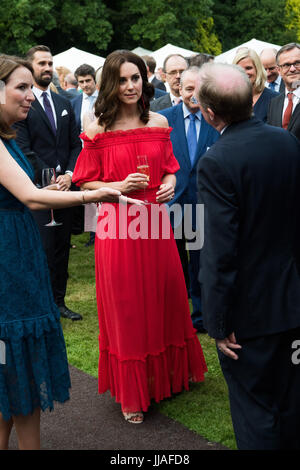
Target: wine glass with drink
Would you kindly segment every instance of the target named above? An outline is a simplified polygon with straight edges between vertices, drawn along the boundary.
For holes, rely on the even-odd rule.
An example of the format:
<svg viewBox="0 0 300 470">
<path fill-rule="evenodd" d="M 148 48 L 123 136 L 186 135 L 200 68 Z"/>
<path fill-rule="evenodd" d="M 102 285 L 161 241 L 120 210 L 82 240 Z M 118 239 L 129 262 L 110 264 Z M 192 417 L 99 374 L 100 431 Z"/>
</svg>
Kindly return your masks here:
<svg viewBox="0 0 300 470">
<path fill-rule="evenodd" d="M 53 190 L 57 190 L 58 189 L 56 184 L 56 176 L 55 169 L 53 168 L 44 168 L 46 169 L 42 169 L 42 186 L 45 188 Z M 62 225 L 62 223 L 60 223 L 56 222 L 54 218 L 53 209 L 51 209 L 51 220 L 49 223 L 45 224 L 45 226 L 50 227 Z"/>
<path fill-rule="evenodd" d="M 147 181 L 150 181 L 150 169 L 147 157 L 146 155 L 138 155 L 137 158 L 137 171 L 147 176 Z M 145 197 L 145 187 L 144 190 L 144 202 L 148 202 Z"/>
</svg>

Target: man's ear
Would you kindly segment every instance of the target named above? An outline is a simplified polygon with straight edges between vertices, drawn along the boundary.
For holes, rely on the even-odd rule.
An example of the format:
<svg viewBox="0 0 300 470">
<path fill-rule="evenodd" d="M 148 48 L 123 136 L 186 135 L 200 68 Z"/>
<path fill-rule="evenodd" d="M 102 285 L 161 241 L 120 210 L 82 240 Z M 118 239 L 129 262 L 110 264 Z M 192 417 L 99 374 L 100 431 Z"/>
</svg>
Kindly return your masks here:
<svg viewBox="0 0 300 470">
<path fill-rule="evenodd" d="M 207 112 L 211 121 L 213 121 L 215 117 L 215 113 L 210 109 L 212 108 L 207 108 Z"/>
</svg>

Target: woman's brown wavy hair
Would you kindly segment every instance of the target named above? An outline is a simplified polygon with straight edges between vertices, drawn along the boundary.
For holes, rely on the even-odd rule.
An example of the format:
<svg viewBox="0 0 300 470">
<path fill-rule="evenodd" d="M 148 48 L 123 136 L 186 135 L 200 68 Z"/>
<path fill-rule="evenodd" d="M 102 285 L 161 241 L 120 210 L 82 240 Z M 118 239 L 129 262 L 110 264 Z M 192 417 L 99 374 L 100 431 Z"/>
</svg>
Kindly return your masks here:
<svg viewBox="0 0 300 470">
<path fill-rule="evenodd" d="M 126 62 L 134 63 L 138 68 L 142 78 L 142 95 L 138 102 L 138 107 L 140 111 L 140 118 L 143 123 L 147 124 L 149 120 L 150 99 L 154 96 L 154 88 L 152 84 L 148 82 L 146 64 L 142 58 L 128 50 L 116 50 L 107 56 L 102 71 L 100 89 L 98 97 L 95 104 L 95 114 L 98 119 L 98 123 L 104 128 L 104 132 L 111 128 L 116 120 L 119 109 L 120 101 L 118 97 L 120 82 L 120 66 Z"/>
<path fill-rule="evenodd" d="M 28 61 L 18 57 L 5 55 L 3 53 L 0 57 L 0 80 L 1 90 L 5 96 L 5 85 L 9 79 L 12 73 L 19 67 L 25 67 L 33 74 L 33 70 L 31 65 Z M 1 102 L 0 107 L 0 138 L 7 139 L 11 139 L 16 137 L 16 131 L 7 124 L 4 116 L 5 114 L 5 104 Z"/>
</svg>

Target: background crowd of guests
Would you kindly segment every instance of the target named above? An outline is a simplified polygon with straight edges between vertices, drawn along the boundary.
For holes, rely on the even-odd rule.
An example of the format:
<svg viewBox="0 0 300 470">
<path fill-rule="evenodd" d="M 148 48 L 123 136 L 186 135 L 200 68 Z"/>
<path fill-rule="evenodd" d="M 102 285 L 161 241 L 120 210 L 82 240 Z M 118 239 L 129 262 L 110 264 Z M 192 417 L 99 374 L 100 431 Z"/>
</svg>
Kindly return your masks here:
<svg viewBox="0 0 300 470">
<path fill-rule="evenodd" d="M 300 44 L 291 43 L 276 51 L 266 48 L 260 55 L 247 48 L 239 48 L 232 65 L 215 64 L 212 56 L 202 53 L 188 59 L 176 53 L 166 57 L 158 79 L 155 62 L 151 56 L 140 57 L 128 51 L 116 51 L 108 56 L 103 67 L 97 70 L 84 63 L 73 72 L 62 67 L 54 71 L 52 53 L 47 46 L 35 46 L 28 51 L 26 60 L 2 56 L 2 80 L 15 90 L 23 83 L 25 91 L 18 91 L 23 115 L 10 94 L 0 110 L 10 133 L 3 133 L 0 150 L 1 216 L 11 223 L 10 214 L 24 214 L 24 223 L 33 226 L 27 240 L 36 243 L 36 222 L 46 258 L 32 268 L 44 273 L 32 285 L 32 301 L 34 305 L 39 282 L 43 306 L 38 302 L 35 307 L 37 321 L 48 314 L 58 337 L 58 361 L 64 371 L 63 392 L 57 392 L 49 377 L 41 376 L 38 388 L 46 381 L 55 400 L 64 401 L 68 398 L 69 379 L 62 335 L 57 325 L 60 316 L 73 320 L 82 320 L 81 314 L 70 310 L 65 302 L 71 234 L 85 230 L 90 232 L 89 246 L 95 244 L 97 298 L 100 330 L 99 393 L 109 390 L 120 404 L 124 418 L 131 423 L 141 424 L 152 399 L 160 400 L 189 387 L 189 381 L 202 381 L 207 368 L 196 332 L 207 333 L 216 340 L 221 366 L 228 384 L 234 428 L 239 448 L 299 448 L 299 440 L 293 433 L 300 415 L 295 394 L 299 383 L 299 372 L 288 363 L 288 347 L 299 334 L 299 251 L 297 245 L 299 226 L 296 215 L 300 202 L 298 189 L 300 118 Z M 181 221 L 171 220 L 171 224 L 189 225 L 193 233 L 197 232 L 196 206 L 200 201 L 206 206 L 204 250 L 187 250 L 187 239 L 150 240 L 97 239 L 96 202 L 105 200 L 119 211 L 118 198 L 121 194 L 132 198 L 127 201 L 143 205 L 151 224 L 151 212 L 146 202 L 182 206 Z M 12 393 L 1 374 L 1 400 L 0 445 L 6 448 L 12 425 L 16 424 L 20 447 L 39 447 L 39 410 L 54 406 L 50 399 L 42 406 L 38 394 L 31 403 L 17 407 L 21 398 L 13 396 L 14 407 L 9 403 Z M 56 191 L 42 189 L 41 173 L 46 167 L 56 170 Z M 136 153 L 149 157 L 150 179 L 137 170 Z M 10 172 L 4 175 L 2 160 L 13 171 L 18 166 L 16 182 L 11 183 Z M 50 207 L 59 226 L 49 229 Z M 17 321 L 31 320 L 27 311 L 20 320 L 18 311 L 13 311 Z M 31 366 L 29 357 L 22 367 L 27 375 Z M 29 187 L 26 196 L 14 186 Z M 102 204 L 98 221 L 102 220 L 106 205 Z M 281 213 L 279 226 L 274 210 Z M 15 419 L 15 414 L 22 414 L 24 421 Z M 50 351 L 43 360 L 50 364 Z M 188 297 L 193 301 L 190 315 Z M 125 288 L 116 291 L 116 282 Z M 24 439 L 27 429 L 32 439 Z M 11 377 L 16 371 L 9 364 Z M 7 73 L 8 62 L 14 65 Z M 193 211 L 185 213 L 187 204 Z"/>
</svg>

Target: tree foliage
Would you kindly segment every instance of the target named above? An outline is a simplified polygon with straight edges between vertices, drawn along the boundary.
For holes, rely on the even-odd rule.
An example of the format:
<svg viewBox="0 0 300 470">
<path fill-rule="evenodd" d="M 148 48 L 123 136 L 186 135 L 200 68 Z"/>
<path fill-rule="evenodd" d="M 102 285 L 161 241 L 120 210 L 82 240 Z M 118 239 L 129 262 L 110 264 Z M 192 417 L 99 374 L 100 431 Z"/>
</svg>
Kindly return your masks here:
<svg viewBox="0 0 300 470">
<path fill-rule="evenodd" d="M 253 38 L 275 44 L 282 45 L 292 40 L 292 35 L 287 29 L 285 23 L 285 10 L 286 0 L 214 0 L 213 15 L 218 36 L 222 44 L 224 50 L 228 50 Z M 295 0 L 295 3 L 299 4 L 299 0 Z"/>
<path fill-rule="evenodd" d="M 291 35 L 292 38 L 291 41 L 294 42 L 300 41 L 300 5 L 299 0 L 287 0 L 285 8 L 285 24 L 287 29 Z"/>
<path fill-rule="evenodd" d="M 0 0 L 0 46 L 1 52 L 6 53 L 24 54 L 29 48 L 36 44 L 44 43 L 50 46 L 55 53 L 77 44 L 92 44 L 92 47 L 105 50 L 112 36 L 112 27 L 108 19 L 107 8 L 101 0 L 66 0 L 62 2 L 58 0 Z"/>
<path fill-rule="evenodd" d="M 134 49 L 137 45 L 151 50 L 155 50 L 169 43 L 200 52 L 207 52 L 215 55 L 254 38 L 281 45 L 293 41 L 300 39 L 300 0 L 184 0 L 113 0 L 21 0 L 0 0 L 0 51 L 4 53 L 24 54 L 31 46 L 42 43 L 48 45 L 55 54 L 73 46 L 104 56 L 118 48 Z"/>
</svg>

